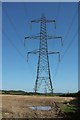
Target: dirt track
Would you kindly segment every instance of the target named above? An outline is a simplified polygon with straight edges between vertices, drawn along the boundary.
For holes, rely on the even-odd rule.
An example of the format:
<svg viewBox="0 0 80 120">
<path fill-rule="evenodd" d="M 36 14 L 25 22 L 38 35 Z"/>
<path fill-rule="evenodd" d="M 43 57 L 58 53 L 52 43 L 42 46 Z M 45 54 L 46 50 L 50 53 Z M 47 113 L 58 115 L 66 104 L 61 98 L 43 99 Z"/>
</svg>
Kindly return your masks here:
<svg viewBox="0 0 80 120">
<path fill-rule="evenodd" d="M 3 118 L 51 118 L 60 117 L 60 112 L 61 112 L 59 107 L 61 104 L 62 106 L 65 101 L 69 101 L 73 99 L 74 98 L 68 97 L 69 98 L 61 97 L 53 97 L 37 96 L 29 96 L 13 95 L 2 95 L 2 110 Z M 52 109 L 47 111 L 45 110 L 46 111 L 38 110 L 30 110 L 32 109 L 28 108 L 32 106 L 51 106 L 52 108 Z M 0 97 L 1 99 L 1 94 Z"/>
</svg>

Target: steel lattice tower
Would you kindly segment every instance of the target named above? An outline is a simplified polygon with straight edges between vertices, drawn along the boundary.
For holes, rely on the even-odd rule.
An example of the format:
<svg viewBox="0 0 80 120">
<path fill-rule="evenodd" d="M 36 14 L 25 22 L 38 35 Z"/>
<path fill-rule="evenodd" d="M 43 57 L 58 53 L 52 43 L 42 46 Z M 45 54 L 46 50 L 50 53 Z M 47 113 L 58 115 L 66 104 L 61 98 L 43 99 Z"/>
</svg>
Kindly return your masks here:
<svg viewBox="0 0 80 120">
<path fill-rule="evenodd" d="M 49 52 L 48 51 L 48 47 L 47 40 L 50 39 L 55 39 L 60 38 L 62 42 L 62 37 L 58 37 L 47 35 L 46 24 L 47 23 L 54 22 L 55 24 L 55 20 L 47 20 L 45 16 L 43 14 L 40 19 L 30 21 L 32 22 L 30 23 L 34 22 L 39 23 L 40 21 L 40 34 L 37 36 L 29 36 L 24 38 L 27 39 L 40 39 L 40 43 L 39 50 L 34 50 L 30 52 L 29 51 L 27 55 L 32 54 L 37 54 L 38 52 L 39 56 L 38 60 L 37 75 L 34 89 L 36 94 L 39 90 L 42 84 L 43 84 L 44 88 L 44 92 L 46 93 L 48 92 L 53 93 L 53 88 L 51 78 L 50 72 L 49 59 L 48 54 L 57 54 L 61 55 L 59 54 L 61 53 L 53 51 Z"/>
</svg>

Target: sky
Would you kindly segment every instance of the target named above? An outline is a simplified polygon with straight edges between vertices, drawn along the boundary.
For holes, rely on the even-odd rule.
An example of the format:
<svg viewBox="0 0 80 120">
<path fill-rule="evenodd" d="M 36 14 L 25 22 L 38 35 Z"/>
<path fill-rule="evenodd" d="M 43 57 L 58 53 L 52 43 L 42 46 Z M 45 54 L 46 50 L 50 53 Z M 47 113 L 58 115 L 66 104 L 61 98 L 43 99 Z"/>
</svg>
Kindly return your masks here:
<svg viewBox="0 0 80 120">
<path fill-rule="evenodd" d="M 55 39 L 49 40 L 48 41 L 48 50 L 60 51 L 60 54 L 61 60 L 59 64 L 58 60 L 58 56 L 56 55 L 49 55 L 49 59 L 51 75 L 54 91 L 55 92 L 77 92 L 78 90 L 78 3 L 74 2 L 68 3 L 64 2 L 58 3 L 60 2 L 54 2 L 50 3 L 48 2 L 40 3 L 18 2 L 11 3 L 7 2 L 9 3 L 2 3 L 2 54 L 2 89 L 10 90 L 11 89 L 16 90 L 33 91 L 36 78 L 37 71 L 38 55 L 30 55 L 27 63 L 27 51 L 31 51 L 35 49 L 39 49 L 39 40 L 27 40 L 24 48 L 24 40 L 25 36 L 27 36 L 39 34 L 40 30 L 40 24 L 38 23 L 33 23 L 31 26 L 30 21 L 35 19 L 39 19 L 43 13 L 44 13 L 47 19 L 52 19 L 56 20 L 56 31 L 53 23 L 47 24 L 47 33 L 54 36 L 61 36 L 63 39 L 63 47 L 62 47 L 59 39 L 53 40 Z"/>
<path fill-rule="evenodd" d="M 2 20 L 1 18 L 0 20 L 0 89 L 2 86 L 2 31 L 1 33 L 2 27 Z M 0 1 L 0 17 L 2 18 L 2 5 Z"/>
</svg>

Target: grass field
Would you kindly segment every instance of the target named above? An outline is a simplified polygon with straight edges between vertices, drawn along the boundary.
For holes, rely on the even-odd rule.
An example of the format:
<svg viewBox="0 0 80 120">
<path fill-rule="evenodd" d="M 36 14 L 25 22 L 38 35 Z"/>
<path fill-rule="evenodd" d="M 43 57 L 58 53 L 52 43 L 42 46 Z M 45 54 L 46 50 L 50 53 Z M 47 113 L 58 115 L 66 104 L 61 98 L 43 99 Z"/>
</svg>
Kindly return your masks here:
<svg viewBox="0 0 80 120">
<path fill-rule="evenodd" d="M 0 100 L 2 96 L 2 111 L 0 111 L 1 114 L 2 113 L 3 118 L 54 118 L 63 117 L 64 115 L 64 113 L 72 112 L 76 112 L 74 111 L 78 108 L 74 108 L 76 107 L 72 104 L 70 104 L 70 101 L 75 101 L 75 98 L 71 97 L 58 97 L 58 96 L 53 97 L 49 96 L 51 97 L 45 96 L 33 96 L 35 95 L 30 96 L 16 95 L 0 95 Z M 48 111 L 44 110 L 45 111 L 39 110 L 32 110 L 28 107 L 32 107 L 33 106 L 51 106 L 51 110 L 46 110 Z M 0 110 L 1 110 L 1 105 L 0 106 Z"/>
</svg>

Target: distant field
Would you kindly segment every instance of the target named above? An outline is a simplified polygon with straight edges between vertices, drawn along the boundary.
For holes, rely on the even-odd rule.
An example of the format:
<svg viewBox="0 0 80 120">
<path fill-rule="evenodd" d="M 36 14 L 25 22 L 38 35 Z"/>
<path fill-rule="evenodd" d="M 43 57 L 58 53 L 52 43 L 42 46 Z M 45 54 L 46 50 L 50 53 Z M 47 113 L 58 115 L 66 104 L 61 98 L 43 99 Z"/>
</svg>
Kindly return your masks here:
<svg viewBox="0 0 80 120">
<path fill-rule="evenodd" d="M 70 101 L 74 101 L 75 99 L 76 98 L 68 97 L 60 97 L 56 96 L 58 97 L 54 96 L 56 97 L 46 96 L 47 97 L 43 96 L 33 96 L 35 95 L 30 96 L 16 95 L 6 95 L 2 94 L 4 95 L 0 95 L 0 100 L 2 96 L 2 112 L 3 118 L 56 118 L 61 117 L 65 114 L 62 113 L 65 112 L 66 109 L 68 112 L 68 109 L 71 110 L 71 108 L 65 108 L 67 107 L 71 107 L 70 102 Z M 32 106 L 51 106 L 52 108 L 52 109 L 47 111 L 45 110 L 46 111 L 38 110 L 30 110 L 32 109 L 28 108 Z M 0 109 L 1 111 L 1 107 Z"/>
</svg>

